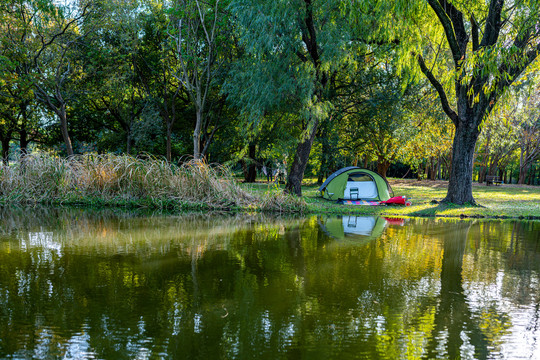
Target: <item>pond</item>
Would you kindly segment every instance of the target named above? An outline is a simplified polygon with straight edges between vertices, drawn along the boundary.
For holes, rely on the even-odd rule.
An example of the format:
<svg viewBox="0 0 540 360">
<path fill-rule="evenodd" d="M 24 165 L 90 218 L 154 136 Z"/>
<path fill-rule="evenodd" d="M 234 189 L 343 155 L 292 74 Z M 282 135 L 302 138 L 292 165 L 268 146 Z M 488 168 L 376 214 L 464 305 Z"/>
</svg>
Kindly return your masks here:
<svg viewBox="0 0 540 360">
<path fill-rule="evenodd" d="M 415 359 L 540 358 L 540 222 L 522 221 L 439 219 L 405 219 L 345 216 L 341 217 L 271 218 L 260 215 L 143 215 L 114 211 L 93 211 L 36 208 L 30 209 L 0 209 L 0 359 Z"/>
</svg>

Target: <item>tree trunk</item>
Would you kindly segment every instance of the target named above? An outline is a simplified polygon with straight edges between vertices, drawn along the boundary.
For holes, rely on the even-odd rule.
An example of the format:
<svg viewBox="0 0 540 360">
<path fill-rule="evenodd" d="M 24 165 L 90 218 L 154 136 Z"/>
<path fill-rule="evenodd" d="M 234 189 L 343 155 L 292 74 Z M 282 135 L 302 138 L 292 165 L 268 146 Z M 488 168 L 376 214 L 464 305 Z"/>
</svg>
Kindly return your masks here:
<svg viewBox="0 0 540 360">
<path fill-rule="evenodd" d="M 1 139 L 2 155 L 2 159 L 3 163 L 5 166 L 9 165 L 9 145 L 11 138 L 12 137 L 8 136 Z"/>
<path fill-rule="evenodd" d="M 525 181 L 527 173 L 529 168 L 529 164 L 526 160 L 528 154 L 524 154 L 523 149 L 520 155 L 520 162 L 519 171 L 518 184 L 522 184 L 521 185 L 525 184 Z"/>
<path fill-rule="evenodd" d="M 285 188 L 285 192 L 299 196 L 302 196 L 301 184 L 304 176 L 304 172 L 306 168 L 311 150 L 316 134 L 319 121 L 311 119 L 313 124 L 307 136 L 302 137 L 297 147 L 293 162 L 287 180 Z"/>
<path fill-rule="evenodd" d="M 479 130 L 475 125 L 465 126 L 466 121 L 460 121 L 456 129 L 453 141 L 452 156 L 452 169 L 451 169 L 447 195 L 443 201 L 462 205 L 467 203 L 476 204 L 472 194 L 472 182 L 473 162 L 476 144 L 479 134 Z M 477 121 L 469 121 L 473 124 Z"/>
<path fill-rule="evenodd" d="M 171 162 L 172 156 L 172 134 L 171 127 L 168 122 L 167 124 L 166 131 L 166 158 L 167 162 Z"/>
<path fill-rule="evenodd" d="M 528 174 L 527 184 L 529 185 L 533 185 L 534 183 L 535 174 L 536 168 L 532 166 L 531 165 L 529 173 Z"/>
<path fill-rule="evenodd" d="M 437 176 L 437 164 L 434 157 L 431 157 L 430 164 L 430 180 L 436 180 Z"/>
<path fill-rule="evenodd" d="M 390 161 L 380 158 L 379 159 L 377 163 L 377 172 L 385 179 L 386 179 L 386 175 L 389 168 L 391 164 Z"/>
<path fill-rule="evenodd" d="M 248 154 L 249 158 L 246 166 L 246 170 L 244 173 L 245 182 L 248 183 L 255 183 L 256 181 L 256 164 L 255 160 L 256 152 L 256 145 L 254 144 L 249 144 L 248 149 Z"/>
<path fill-rule="evenodd" d="M 126 153 L 128 156 L 131 152 L 132 144 L 132 140 L 131 131 L 129 130 L 127 131 L 126 142 Z"/>
<path fill-rule="evenodd" d="M 454 225 L 451 231 L 442 228 L 446 234 L 443 238 L 443 255 L 441 263 L 440 284 L 440 302 L 434 315 L 432 335 L 426 346 L 426 358 L 436 358 L 440 350 L 439 335 L 445 335 L 448 340 L 444 346 L 448 358 L 460 358 L 464 342 L 462 337 L 463 331 L 467 333 L 472 340 L 475 359 L 486 359 L 488 352 L 488 342 L 477 321 L 473 319 L 471 310 L 466 297 L 463 284 L 463 260 L 466 250 L 466 246 L 469 234 L 470 223 L 461 222 Z"/>
<path fill-rule="evenodd" d="M 325 173 L 322 171 L 320 171 L 318 175 L 317 182 L 318 185 L 321 185 L 324 181 L 324 180 L 326 177 Z"/>
<path fill-rule="evenodd" d="M 66 147 L 66 152 L 68 156 L 70 156 L 74 155 L 72 144 L 68 130 L 68 126 L 66 108 L 65 104 L 62 104 L 58 111 L 57 112 L 60 122 L 62 136 Z"/>
<path fill-rule="evenodd" d="M 478 183 L 483 183 L 485 179 L 486 175 L 486 166 L 480 165 L 480 167 L 478 173 Z"/>
<path fill-rule="evenodd" d="M 19 130 L 19 141 L 21 156 L 23 157 L 27 155 L 28 153 L 28 146 L 29 142 L 28 138 L 28 134 L 25 128 L 23 128 Z"/>
<path fill-rule="evenodd" d="M 193 135 L 194 152 L 193 153 L 195 159 L 200 159 L 201 157 L 201 139 L 202 119 L 202 115 L 200 111 L 196 111 L 196 124 Z"/>
<path fill-rule="evenodd" d="M 318 185 L 322 184 L 324 180 L 331 172 L 329 168 L 331 163 L 330 159 L 332 156 L 332 150 L 327 139 L 325 139 L 327 132 L 325 131 L 321 133 L 322 143 L 322 149 L 320 157 L 320 168 L 318 176 Z"/>
<path fill-rule="evenodd" d="M 28 121 L 28 111 L 27 113 L 28 102 L 25 102 L 25 103 L 21 105 L 22 122 L 18 132 L 19 132 L 19 143 L 21 155 L 22 158 L 28 154 L 28 145 L 29 143 L 27 127 Z"/>
</svg>

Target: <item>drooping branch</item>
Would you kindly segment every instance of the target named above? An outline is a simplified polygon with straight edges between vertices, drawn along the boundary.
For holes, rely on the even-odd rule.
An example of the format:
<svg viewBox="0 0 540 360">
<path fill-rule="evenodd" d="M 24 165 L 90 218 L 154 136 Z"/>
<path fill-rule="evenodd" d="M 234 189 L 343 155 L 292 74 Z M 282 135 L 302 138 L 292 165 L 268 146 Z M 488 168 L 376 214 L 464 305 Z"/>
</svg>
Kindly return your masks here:
<svg viewBox="0 0 540 360">
<path fill-rule="evenodd" d="M 433 74 L 427 67 L 423 58 L 420 54 L 417 54 L 417 59 L 421 70 L 428 79 L 433 86 L 437 92 L 440 98 L 441 103 L 443 110 L 456 126 L 458 125 L 458 116 L 456 112 L 450 107 L 446 93 L 441 83 L 437 80 Z"/>
<path fill-rule="evenodd" d="M 489 106 L 488 110 L 491 110 L 501 93 L 513 83 L 533 61 L 537 59 L 540 53 L 540 42 L 532 49 L 526 52 L 523 50 L 526 46 L 526 41 L 516 38 L 515 44 L 521 48 L 523 55 L 519 57 L 523 59 L 522 61 L 512 61 L 512 59 L 508 59 L 500 66 L 498 70 L 500 74 L 506 74 L 506 76 L 500 76 L 494 91 L 489 96 Z"/>
</svg>

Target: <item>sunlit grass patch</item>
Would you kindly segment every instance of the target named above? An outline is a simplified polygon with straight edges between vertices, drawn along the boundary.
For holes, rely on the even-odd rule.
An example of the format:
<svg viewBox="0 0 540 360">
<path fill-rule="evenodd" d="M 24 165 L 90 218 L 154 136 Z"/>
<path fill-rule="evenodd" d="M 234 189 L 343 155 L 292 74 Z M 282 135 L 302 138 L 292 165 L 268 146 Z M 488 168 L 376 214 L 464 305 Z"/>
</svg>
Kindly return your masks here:
<svg viewBox="0 0 540 360">
<path fill-rule="evenodd" d="M 304 186 L 303 191 L 306 195 L 309 210 L 313 212 L 344 214 L 373 215 L 416 216 L 481 217 L 502 217 L 517 218 L 521 217 L 534 218 L 540 217 L 540 187 L 508 185 L 496 186 L 489 186 L 474 184 L 473 189 L 473 195 L 480 206 L 460 206 L 452 204 L 441 204 L 440 202 L 447 194 L 447 182 L 441 181 L 427 181 L 405 180 L 389 180 L 396 196 L 405 196 L 412 201 L 412 206 L 407 207 L 399 206 L 354 206 L 342 205 L 324 199 L 318 194 L 316 185 Z"/>
</svg>

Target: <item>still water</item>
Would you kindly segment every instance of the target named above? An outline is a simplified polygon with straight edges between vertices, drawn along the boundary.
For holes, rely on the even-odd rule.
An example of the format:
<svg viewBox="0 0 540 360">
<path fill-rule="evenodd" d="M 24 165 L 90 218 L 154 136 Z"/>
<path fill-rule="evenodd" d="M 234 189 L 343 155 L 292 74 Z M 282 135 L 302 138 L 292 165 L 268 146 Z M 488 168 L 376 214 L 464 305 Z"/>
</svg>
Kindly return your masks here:
<svg viewBox="0 0 540 360">
<path fill-rule="evenodd" d="M 266 218 L 259 215 L 192 215 L 180 216 L 142 215 L 104 211 L 91 213 L 78 210 L 30 209 L 0 209 L 0 359 L 399 359 L 540 359 L 540 222 L 421 219 L 387 219 L 379 217 L 311 217 L 295 219 Z"/>
</svg>

